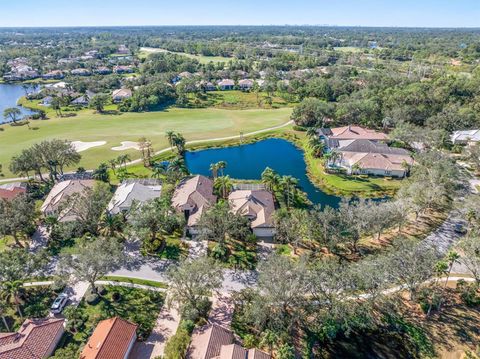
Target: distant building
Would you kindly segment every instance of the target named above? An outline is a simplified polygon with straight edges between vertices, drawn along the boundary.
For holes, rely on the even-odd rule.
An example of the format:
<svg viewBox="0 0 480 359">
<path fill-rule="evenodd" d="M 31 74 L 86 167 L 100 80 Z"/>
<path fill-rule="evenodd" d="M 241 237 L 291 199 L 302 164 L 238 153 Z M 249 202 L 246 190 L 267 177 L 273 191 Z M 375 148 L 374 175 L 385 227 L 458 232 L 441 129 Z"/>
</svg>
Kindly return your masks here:
<svg viewBox="0 0 480 359">
<path fill-rule="evenodd" d="M 275 210 L 273 194 L 266 190 L 237 190 L 230 193 L 228 200 L 233 213 L 244 216 L 249 219 L 251 228 L 254 234 L 259 237 L 273 237 L 275 230 L 274 231 L 273 215 Z"/>
<path fill-rule="evenodd" d="M 229 79 L 224 79 L 218 82 L 218 87 L 222 90 L 233 90 L 235 85 L 235 83 L 233 80 Z"/>
<path fill-rule="evenodd" d="M 104 75 L 112 73 L 112 70 L 110 68 L 103 66 L 102 66 L 95 69 L 94 72 L 101 75 Z"/>
<path fill-rule="evenodd" d="M 22 194 L 25 194 L 27 190 L 27 184 L 23 182 L 15 182 L 11 183 L 0 185 L 0 200 L 11 200 Z"/>
<path fill-rule="evenodd" d="M 117 65 L 119 66 L 114 66 L 113 71 L 113 72 L 118 74 L 129 73 L 133 73 L 134 71 L 133 67 L 130 65 Z"/>
<path fill-rule="evenodd" d="M 134 179 L 125 181 L 119 186 L 118 186 L 113 197 L 109 203 L 107 209 L 109 213 L 114 214 L 125 213 L 129 211 L 133 203 L 138 203 L 140 204 L 160 197 L 162 188 L 161 182 L 159 180 L 149 179 Z"/>
<path fill-rule="evenodd" d="M 172 207 L 178 212 L 184 213 L 187 223 L 187 227 L 191 234 L 198 234 L 196 227 L 203 212 L 208 208 L 216 203 L 217 198 L 213 193 L 213 181 L 205 176 L 199 175 L 182 180 L 175 190 L 172 199 Z"/>
<path fill-rule="evenodd" d="M 201 89 L 205 91 L 213 91 L 217 90 L 217 87 L 211 82 L 207 82 L 209 81 L 201 80 L 197 86 Z"/>
<path fill-rule="evenodd" d="M 254 83 L 254 81 L 250 79 L 243 79 L 238 82 L 238 85 L 241 90 L 249 90 L 253 87 Z"/>
<path fill-rule="evenodd" d="M 80 359 L 127 359 L 129 356 L 132 350 L 136 340 L 136 331 L 138 326 L 135 324 L 118 317 L 112 318 L 100 321 L 84 347 L 80 355 Z"/>
<path fill-rule="evenodd" d="M 112 98 L 113 102 L 120 102 L 125 99 L 132 97 L 132 92 L 130 89 L 126 89 L 125 88 L 121 89 L 118 89 L 113 91 L 112 94 Z"/>
<path fill-rule="evenodd" d="M 480 130 L 476 129 L 478 130 L 471 130 L 455 131 L 451 136 L 451 140 L 454 145 L 473 145 L 480 142 Z"/>
<path fill-rule="evenodd" d="M 128 55 L 130 54 L 130 50 L 125 46 L 127 45 L 120 45 L 118 48 L 116 53 L 119 54 L 124 55 Z"/>
<path fill-rule="evenodd" d="M 60 79 L 64 78 L 64 75 L 62 71 L 58 70 L 54 70 L 42 75 L 42 78 L 46 80 L 55 79 Z"/>
<path fill-rule="evenodd" d="M 51 356 L 55 350 L 64 332 L 64 327 L 65 319 L 61 318 L 48 318 L 44 319 L 26 319 L 17 332 L 13 333 L 0 333 L 0 359 L 43 359 Z"/>
<path fill-rule="evenodd" d="M 56 183 L 48 195 L 41 207 L 41 212 L 46 216 L 58 213 L 60 222 L 67 222 L 76 220 L 75 216 L 71 214 L 71 208 L 68 207 L 68 199 L 72 196 L 77 195 L 81 195 L 88 189 L 92 189 L 95 185 L 95 180 L 67 180 Z"/>
<path fill-rule="evenodd" d="M 83 68 L 78 68 L 70 71 L 71 75 L 80 76 L 90 76 L 91 74 L 90 70 Z"/>
</svg>

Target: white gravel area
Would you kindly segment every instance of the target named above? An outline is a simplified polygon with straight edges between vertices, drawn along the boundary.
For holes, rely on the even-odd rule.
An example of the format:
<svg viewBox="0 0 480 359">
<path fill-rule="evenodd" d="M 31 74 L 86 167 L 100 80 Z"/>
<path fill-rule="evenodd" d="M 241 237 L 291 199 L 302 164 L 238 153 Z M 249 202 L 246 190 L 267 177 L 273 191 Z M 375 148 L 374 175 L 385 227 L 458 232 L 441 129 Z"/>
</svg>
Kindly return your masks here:
<svg viewBox="0 0 480 359">
<path fill-rule="evenodd" d="M 72 141 L 72 144 L 75 149 L 77 152 L 81 152 L 89 149 L 95 147 L 101 146 L 106 144 L 108 142 L 104 141 L 85 142 L 81 141 Z"/>
<path fill-rule="evenodd" d="M 123 141 L 122 143 L 121 141 L 121 146 L 112 147 L 111 149 L 114 151 L 122 151 L 130 149 L 140 150 L 140 148 L 138 142 L 128 141 Z"/>
</svg>

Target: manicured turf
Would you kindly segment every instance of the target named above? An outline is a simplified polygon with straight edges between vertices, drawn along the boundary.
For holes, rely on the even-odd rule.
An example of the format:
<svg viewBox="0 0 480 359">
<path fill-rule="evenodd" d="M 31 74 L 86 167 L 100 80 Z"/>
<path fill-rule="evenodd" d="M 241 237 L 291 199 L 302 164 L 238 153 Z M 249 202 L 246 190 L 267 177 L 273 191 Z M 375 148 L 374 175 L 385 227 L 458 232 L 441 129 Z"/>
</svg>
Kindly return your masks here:
<svg viewBox="0 0 480 359">
<path fill-rule="evenodd" d="M 145 58 L 150 54 L 154 53 L 165 52 L 176 53 L 176 54 L 185 56 L 191 58 L 197 59 L 200 63 L 205 64 L 207 64 L 211 62 L 216 63 L 223 62 L 227 62 L 231 60 L 233 60 L 233 58 L 218 56 L 213 56 L 195 55 L 186 53 L 182 53 L 172 52 L 164 49 L 158 48 L 141 48 L 141 50 L 138 56 L 141 58 Z"/>
<path fill-rule="evenodd" d="M 0 162 L 3 166 L 6 178 L 14 176 L 7 170 L 11 158 L 23 149 L 43 140 L 55 138 L 84 141 L 108 141 L 105 145 L 82 152 L 82 162 L 78 165 L 90 169 L 96 167 L 100 162 L 115 158 L 121 154 L 127 153 L 133 158 L 140 158 L 140 153 L 134 150 L 120 151 L 113 151 L 110 147 L 119 146 L 121 141 L 137 141 L 140 137 L 144 136 L 151 140 L 155 151 L 168 147 L 165 132 L 172 129 L 183 134 L 187 140 L 206 139 L 238 135 L 241 131 L 245 133 L 282 124 L 288 121 L 291 112 L 291 108 L 286 108 L 271 110 L 233 110 L 211 109 L 186 109 L 170 108 L 163 111 L 139 113 L 121 113 L 116 115 L 104 114 L 94 114 L 92 110 L 79 111 L 75 117 L 58 118 L 49 110 L 49 120 L 42 120 L 32 121 L 30 130 L 25 126 L 18 126 L 2 125 L 0 132 Z"/>
</svg>

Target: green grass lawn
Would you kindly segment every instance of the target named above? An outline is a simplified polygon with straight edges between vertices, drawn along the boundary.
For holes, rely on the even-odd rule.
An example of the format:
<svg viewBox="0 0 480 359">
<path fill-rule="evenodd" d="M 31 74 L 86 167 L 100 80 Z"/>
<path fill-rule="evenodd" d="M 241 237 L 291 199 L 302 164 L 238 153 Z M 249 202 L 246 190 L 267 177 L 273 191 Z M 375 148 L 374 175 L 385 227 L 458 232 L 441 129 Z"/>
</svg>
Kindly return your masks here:
<svg viewBox="0 0 480 359">
<path fill-rule="evenodd" d="M 135 278 L 119 276 L 106 276 L 101 278 L 101 280 L 108 281 L 120 282 L 136 284 L 154 287 L 159 288 L 168 288 L 168 286 L 166 283 L 149 280 Z"/>
<path fill-rule="evenodd" d="M 160 48 L 156 48 L 142 47 L 138 55 L 139 58 L 145 58 L 152 53 L 167 52 L 173 53 L 191 58 L 196 59 L 202 64 L 207 64 L 211 62 L 216 63 L 223 62 L 227 62 L 234 59 L 233 58 L 218 56 L 212 56 L 196 55 L 180 52 L 174 52 Z"/>
<path fill-rule="evenodd" d="M 79 344 L 83 342 L 97 325 L 100 320 L 106 319 L 117 316 L 135 323 L 139 326 L 137 332 L 139 339 L 146 339 L 154 327 L 156 319 L 164 301 L 164 296 L 162 293 L 134 288 L 115 286 L 105 286 L 106 293 L 101 296 L 100 300 L 97 304 L 91 305 L 82 300 L 77 309 L 84 318 L 84 327 L 78 332 L 73 335 L 67 342 L 75 342 Z M 112 296 L 114 292 L 118 293 L 120 299 L 115 301 Z"/>
<path fill-rule="evenodd" d="M 279 125 L 288 121 L 291 111 L 290 107 L 272 110 L 260 110 L 188 109 L 172 108 L 157 112 L 133 113 L 123 113 L 116 115 L 102 114 L 96 114 L 91 110 L 80 110 L 75 116 L 67 118 L 58 118 L 49 110 L 49 120 L 43 120 L 32 121 L 30 130 L 25 126 L 2 125 L 0 132 L 0 162 L 3 166 L 6 178 L 14 176 L 7 168 L 11 158 L 23 149 L 43 140 L 56 138 L 89 142 L 94 141 L 107 141 L 105 145 L 93 148 L 82 152 L 82 159 L 79 165 L 89 169 L 95 168 L 100 162 L 115 158 L 124 153 L 129 154 L 133 160 L 140 157 L 140 152 L 135 150 L 117 151 L 110 150 L 112 146 L 120 146 L 122 141 L 137 141 L 140 137 L 145 136 L 152 141 L 154 150 L 158 150 L 168 147 L 165 131 L 174 130 L 183 134 L 187 140 L 197 140 L 237 135 L 241 132 L 247 133 L 261 129 Z"/>
</svg>

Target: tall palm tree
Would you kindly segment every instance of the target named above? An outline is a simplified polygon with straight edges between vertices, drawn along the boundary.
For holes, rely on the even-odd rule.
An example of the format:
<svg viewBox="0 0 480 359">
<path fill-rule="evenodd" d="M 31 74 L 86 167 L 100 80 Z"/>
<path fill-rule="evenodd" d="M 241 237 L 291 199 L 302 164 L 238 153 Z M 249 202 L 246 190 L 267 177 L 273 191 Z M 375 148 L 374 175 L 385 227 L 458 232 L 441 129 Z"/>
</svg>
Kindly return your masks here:
<svg viewBox="0 0 480 359">
<path fill-rule="evenodd" d="M 177 157 L 172 160 L 169 163 L 167 167 L 167 172 L 177 172 L 188 173 L 188 170 L 185 163 L 184 159 L 181 157 Z"/>
<path fill-rule="evenodd" d="M 9 281 L 3 282 L 1 292 L 1 297 L 5 302 L 10 303 L 14 305 L 21 319 L 23 319 L 23 315 L 20 306 L 22 303 L 20 296 L 23 290 L 23 282 L 19 280 Z"/>
<path fill-rule="evenodd" d="M 158 162 L 153 164 L 153 168 L 152 169 L 153 173 L 153 177 L 158 179 L 166 173 L 167 169 L 167 165 L 163 162 L 158 163 Z"/>
<path fill-rule="evenodd" d="M 224 170 L 227 166 L 227 162 L 225 161 L 219 161 L 218 163 L 217 161 L 218 170 L 220 170 L 221 176 L 224 176 Z"/>
<path fill-rule="evenodd" d="M 356 175 L 354 174 L 359 174 L 362 168 L 361 167 L 359 163 L 357 162 L 355 163 L 351 166 L 351 174 Z"/>
<path fill-rule="evenodd" d="M 233 185 L 231 180 L 229 176 L 222 176 L 216 178 L 214 184 L 214 188 L 217 192 L 222 198 L 226 199 L 232 190 L 233 189 Z"/>
<path fill-rule="evenodd" d="M 169 130 L 169 131 L 166 132 L 166 136 L 168 140 L 170 147 L 174 148 L 174 139 L 176 135 L 174 131 Z"/>
<path fill-rule="evenodd" d="M 178 132 L 174 138 L 174 144 L 177 149 L 177 153 L 180 155 L 183 155 L 185 151 L 186 139 L 180 134 Z"/>
<path fill-rule="evenodd" d="M 112 159 L 108 161 L 111 169 L 112 169 L 112 170 L 114 174 L 115 175 L 116 175 L 116 171 L 117 163 L 118 165 L 117 159 Z"/>
<path fill-rule="evenodd" d="M 291 208 L 291 202 L 292 198 L 295 194 L 298 183 L 298 180 L 291 176 L 287 175 L 282 177 L 281 176 L 280 182 L 285 199 L 286 200 L 287 208 Z"/>
<path fill-rule="evenodd" d="M 122 164 L 125 169 L 126 169 L 126 165 L 131 159 L 129 155 L 127 154 L 122 154 L 124 155 L 120 155 L 117 159 L 117 163 Z"/>
<path fill-rule="evenodd" d="M 275 190 L 278 186 L 280 182 L 280 178 L 278 174 L 272 169 L 268 167 L 267 167 L 263 172 L 261 176 L 261 180 L 264 185 L 265 185 L 266 189 L 272 192 L 276 191 Z"/>
<path fill-rule="evenodd" d="M 218 168 L 219 170 L 218 163 L 213 163 L 211 164 L 210 165 L 209 170 L 211 171 L 213 179 L 216 179 L 218 174 Z"/>
</svg>

